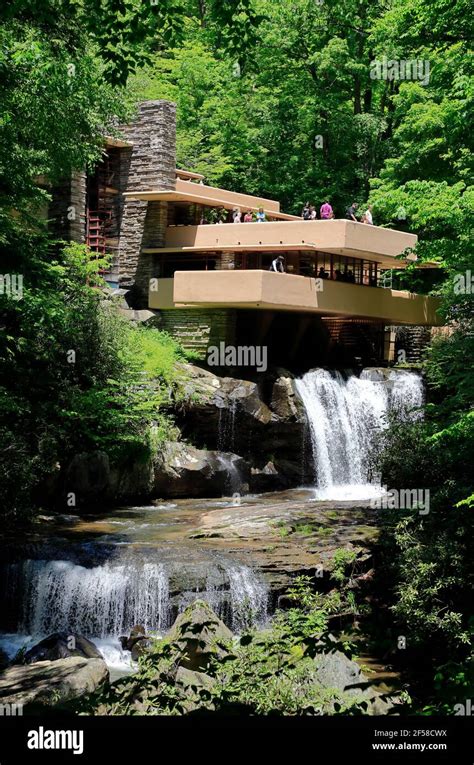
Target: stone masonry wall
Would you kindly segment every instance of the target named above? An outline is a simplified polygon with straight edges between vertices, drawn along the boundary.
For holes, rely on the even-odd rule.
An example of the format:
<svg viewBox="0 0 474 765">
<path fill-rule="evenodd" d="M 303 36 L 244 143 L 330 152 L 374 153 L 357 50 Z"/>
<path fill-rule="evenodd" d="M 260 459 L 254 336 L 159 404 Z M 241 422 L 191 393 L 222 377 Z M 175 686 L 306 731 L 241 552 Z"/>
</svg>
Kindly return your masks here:
<svg viewBox="0 0 474 765">
<path fill-rule="evenodd" d="M 205 359 L 207 350 L 210 345 L 218 345 L 222 340 L 227 344 L 235 344 L 236 314 L 235 310 L 227 310 L 177 309 L 161 310 L 161 328 L 174 337 L 187 350 L 196 352 L 200 359 Z"/>
<path fill-rule="evenodd" d="M 121 192 L 142 191 L 153 189 L 175 189 L 176 151 L 176 106 L 171 102 L 160 100 L 145 102 L 139 105 L 139 113 L 134 123 L 121 129 L 124 137 L 134 143 L 132 148 L 122 150 L 119 187 Z M 135 286 L 135 307 L 146 307 L 148 300 L 147 296 L 149 279 L 153 274 L 153 257 L 142 252 L 143 248 L 164 246 L 167 221 L 167 203 L 126 200 L 121 196 L 119 256 L 119 282 L 125 286 Z"/>
<path fill-rule="evenodd" d="M 414 326 L 397 326 L 395 330 L 395 361 L 398 357 L 399 351 L 404 351 L 404 361 L 409 363 L 420 362 L 423 357 L 424 350 L 431 340 L 431 327 L 419 325 Z"/>
<path fill-rule="evenodd" d="M 51 229 L 57 237 L 68 241 L 72 240 L 81 243 L 85 243 L 86 196 L 86 172 L 74 172 L 70 177 L 51 189 L 52 198 L 49 206 L 48 215 Z"/>
<path fill-rule="evenodd" d="M 222 270 L 233 269 L 235 265 L 235 252 L 228 251 L 224 251 L 221 255 L 216 264 L 216 270 Z"/>
</svg>

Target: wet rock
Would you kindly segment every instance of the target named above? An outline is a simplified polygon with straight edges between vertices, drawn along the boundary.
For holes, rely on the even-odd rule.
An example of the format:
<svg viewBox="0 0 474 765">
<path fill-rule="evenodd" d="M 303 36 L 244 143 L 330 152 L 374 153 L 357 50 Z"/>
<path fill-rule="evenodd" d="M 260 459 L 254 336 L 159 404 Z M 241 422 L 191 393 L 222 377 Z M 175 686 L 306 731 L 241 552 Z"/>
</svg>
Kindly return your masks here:
<svg viewBox="0 0 474 765">
<path fill-rule="evenodd" d="M 105 662 L 101 659 L 87 659 L 79 657 L 69 657 L 55 661 L 42 661 L 27 665 L 14 665 L 0 673 L 0 701 L 2 705 L 11 704 L 22 705 L 26 711 L 34 712 L 46 707 L 55 707 L 73 699 L 94 691 L 109 681 L 109 673 Z"/>
<path fill-rule="evenodd" d="M 153 492 L 155 496 L 186 497 L 209 497 L 227 495 L 240 490 L 243 484 L 248 482 L 250 472 L 247 463 L 238 455 L 198 449 L 192 446 L 179 442 L 166 442 L 155 459 Z"/>
<path fill-rule="evenodd" d="M 217 616 L 206 602 L 201 600 L 196 600 L 190 605 L 178 616 L 166 639 L 178 643 L 185 653 L 185 658 L 182 662 L 182 666 L 193 671 L 207 668 L 212 657 L 222 658 L 228 653 L 224 643 L 232 641 L 233 636 L 231 631 L 226 626 Z"/>
<path fill-rule="evenodd" d="M 41 641 L 26 652 L 22 659 L 22 663 L 27 664 L 31 664 L 44 661 L 55 661 L 71 657 L 80 657 L 90 659 L 97 658 L 102 660 L 102 656 L 94 644 L 86 638 L 76 633 L 57 632 L 51 635 Z"/>
<path fill-rule="evenodd" d="M 143 499 L 147 499 L 153 496 L 153 481 L 154 477 L 153 462 L 151 458 L 148 458 L 140 460 L 128 460 L 127 463 L 118 465 L 111 465 L 110 474 L 110 483 L 108 495 L 112 501 L 117 501 L 121 502 L 129 500 L 136 501 Z"/>
<path fill-rule="evenodd" d="M 73 494 L 76 507 L 88 506 L 93 507 L 106 503 L 123 502 L 129 500 L 145 499 L 151 496 L 153 481 L 153 467 L 151 459 L 139 460 L 130 460 L 126 464 L 112 465 L 106 452 L 96 451 L 76 454 L 66 468 L 62 481 L 62 488 L 58 493 L 62 498 L 62 508 Z"/>
<path fill-rule="evenodd" d="M 186 379 L 183 385 L 183 392 L 187 400 L 186 408 L 188 413 L 192 412 L 197 416 L 200 412 L 219 416 L 219 410 L 237 406 L 240 413 L 246 414 L 250 420 L 264 424 L 271 421 L 271 412 L 266 404 L 262 401 L 258 387 L 255 382 L 229 377 L 220 377 L 209 371 L 190 364 L 185 364 L 184 371 Z"/>
<path fill-rule="evenodd" d="M 253 439 L 272 419 L 272 413 L 261 397 L 259 389 L 255 382 L 227 377 L 220 377 L 208 371 L 192 365 L 185 365 L 185 380 L 182 390 L 186 403 L 177 416 L 184 433 L 196 443 L 205 443 L 214 447 L 245 454 L 248 446 L 248 441 Z"/>
<path fill-rule="evenodd" d="M 287 487 L 287 482 L 284 475 L 281 474 L 276 468 L 273 462 L 269 461 L 262 469 L 252 467 L 251 472 L 249 486 L 251 492 L 256 493 L 261 493 L 275 491 Z"/>
<path fill-rule="evenodd" d="M 303 403 L 297 391 L 294 379 L 289 374 L 286 376 L 279 376 L 273 385 L 270 407 L 281 420 L 288 422 L 293 422 L 306 423 L 306 415 Z"/>
<path fill-rule="evenodd" d="M 322 568 L 325 573 L 324 577 L 317 577 L 316 582 L 323 591 L 327 588 L 336 553 L 342 547 L 353 552 L 357 562 L 354 578 L 367 572 L 373 563 L 369 553 L 379 533 L 373 509 L 348 502 L 335 502 L 317 503 L 309 509 L 307 502 L 308 491 L 303 490 L 293 491 L 287 493 L 269 494 L 257 500 L 247 500 L 239 504 L 215 508 L 200 515 L 196 527 L 192 529 L 191 535 L 206 540 L 207 545 L 239 557 L 240 561 L 263 572 L 265 579 L 272 591 L 280 592 L 287 587 L 293 576 L 300 574 L 313 575 Z"/>
<path fill-rule="evenodd" d="M 136 625 L 131 630 L 129 636 L 121 636 L 119 639 L 123 650 L 127 650 L 131 652 L 131 656 L 134 661 L 137 661 L 140 656 L 147 652 L 150 647 L 151 643 L 150 637 L 146 635 L 144 627 L 140 625 Z"/>
<path fill-rule="evenodd" d="M 197 444 L 238 453 L 257 469 L 262 470 L 269 461 L 281 461 L 282 468 L 276 467 L 280 477 L 271 481 L 267 478 L 257 479 L 253 482 L 253 491 L 264 491 L 297 485 L 302 479 L 301 451 L 306 425 L 305 411 L 291 374 L 283 370 L 259 375 L 258 384 L 252 381 L 218 376 L 212 372 L 190 365 L 183 365 L 183 376 L 182 391 L 186 402 L 177 413 L 177 421 L 185 437 Z M 290 455 L 295 455 L 293 462 Z"/>
</svg>

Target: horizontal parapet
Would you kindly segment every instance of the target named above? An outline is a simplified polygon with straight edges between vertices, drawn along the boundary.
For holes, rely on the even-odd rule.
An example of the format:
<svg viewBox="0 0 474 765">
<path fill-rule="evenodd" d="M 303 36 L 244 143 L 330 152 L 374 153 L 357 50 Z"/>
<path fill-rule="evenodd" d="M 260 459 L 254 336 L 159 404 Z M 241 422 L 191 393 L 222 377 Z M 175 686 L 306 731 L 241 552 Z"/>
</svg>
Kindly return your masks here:
<svg viewBox="0 0 474 765">
<path fill-rule="evenodd" d="M 293 275 L 258 270 L 230 271 L 176 271 L 174 278 L 152 280 L 154 284 L 149 294 L 149 307 L 155 309 L 190 307 L 255 309 L 315 313 L 320 315 L 354 317 L 379 320 L 391 324 L 436 325 L 443 324 L 437 312 L 441 302 L 437 298 L 407 292 Z"/>
</svg>

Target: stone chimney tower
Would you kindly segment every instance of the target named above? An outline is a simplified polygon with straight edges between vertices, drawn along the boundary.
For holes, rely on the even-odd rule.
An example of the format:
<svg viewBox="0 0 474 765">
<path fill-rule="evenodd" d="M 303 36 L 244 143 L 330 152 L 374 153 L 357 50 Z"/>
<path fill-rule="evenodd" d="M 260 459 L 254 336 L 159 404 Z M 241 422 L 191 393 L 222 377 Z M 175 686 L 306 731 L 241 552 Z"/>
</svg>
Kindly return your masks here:
<svg viewBox="0 0 474 765">
<path fill-rule="evenodd" d="M 171 190 L 175 189 L 176 151 L 176 105 L 163 99 L 139 104 L 137 117 L 132 124 L 121 128 L 124 138 L 132 142 L 132 147 L 121 149 L 119 192 L 159 190 Z M 119 281 L 121 286 L 134 286 L 135 307 L 147 307 L 149 279 L 152 275 L 152 255 L 142 253 L 143 248 L 164 246 L 167 222 L 167 202 L 125 200 L 121 195 L 120 204 L 120 230 L 118 251 Z"/>
</svg>

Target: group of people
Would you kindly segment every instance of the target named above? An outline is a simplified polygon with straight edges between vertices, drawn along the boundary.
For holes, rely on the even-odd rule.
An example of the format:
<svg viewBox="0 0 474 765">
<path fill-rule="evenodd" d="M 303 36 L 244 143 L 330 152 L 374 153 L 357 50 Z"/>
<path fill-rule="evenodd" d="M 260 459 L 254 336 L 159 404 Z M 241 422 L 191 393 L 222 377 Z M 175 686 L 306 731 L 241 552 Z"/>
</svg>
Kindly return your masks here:
<svg viewBox="0 0 474 765">
<path fill-rule="evenodd" d="M 255 214 L 252 210 L 248 210 L 244 213 L 242 213 L 241 208 L 235 207 L 231 212 L 223 209 L 217 213 L 217 219 L 210 221 L 203 215 L 200 221 L 201 225 L 213 222 L 220 224 L 228 222 L 238 223 L 257 222 L 266 222 L 267 218 L 264 208 L 260 207 Z"/>
<path fill-rule="evenodd" d="M 243 214 L 240 208 L 236 207 L 229 213 L 227 210 L 223 210 L 218 214 L 216 222 L 221 224 L 225 222 L 241 223 L 254 222 L 266 222 L 267 218 L 264 208 L 261 206 L 255 214 L 252 210 L 248 210 Z M 345 216 L 346 219 L 371 225 L 373 226 L 372 205 L 368 205 L 366 211 L 358 219 L 358 204 L 354 202 L 346 209 Z M 308 201 L 304 206 L 301 214 L 302 220 L 318 220 L 318 215 L 315 206 Z M 327 199 L 321 206 L 319 212 L 319 219 L 324 220 L 332 220 L 336 218 L 332 207 Z M 210 222 L 203 216 L 200 222 L 202 224 Z"/>
<path fill-rule="evenodd" d="M 315 206 L 309 203 L 309 200 L 303 208 L 301 216 L 304 220 L 317 220 L 318 218 L 317 212 Z M 332 207 L 328 201 L 325 201 L 320 208 L 320 219 L 325 220 L 334 219 L 335 217 Z"/>
<path fill-rule="evenodd" d="M 243 216 L 240 208 L 234 208 L 232 212 L 232 220 L 234 223 L 249 222 L 266 222 L 266 214 L 263 208 L 260 207 L 254 217 L 252 210 L 248 210 Z"/>
<path fill-rule="evenodd" d="M 346 219 L 371 225 L 373 226 L 372 205 L 368 205 L 367 209 L 360 218 L 360 221 L 357 216 L 358 204 L 354 201 L 346 210 L 345 217 Z M 320 208 L 319 215 L 320 220 L 330 220 L 335 219 L 334 211 L 328 200 L 325 200 Z M 318 218 L 316 207 L 308 202 L 304 205 L 301 216 L 304 220 L 317 220 Z"/>
</svg>

